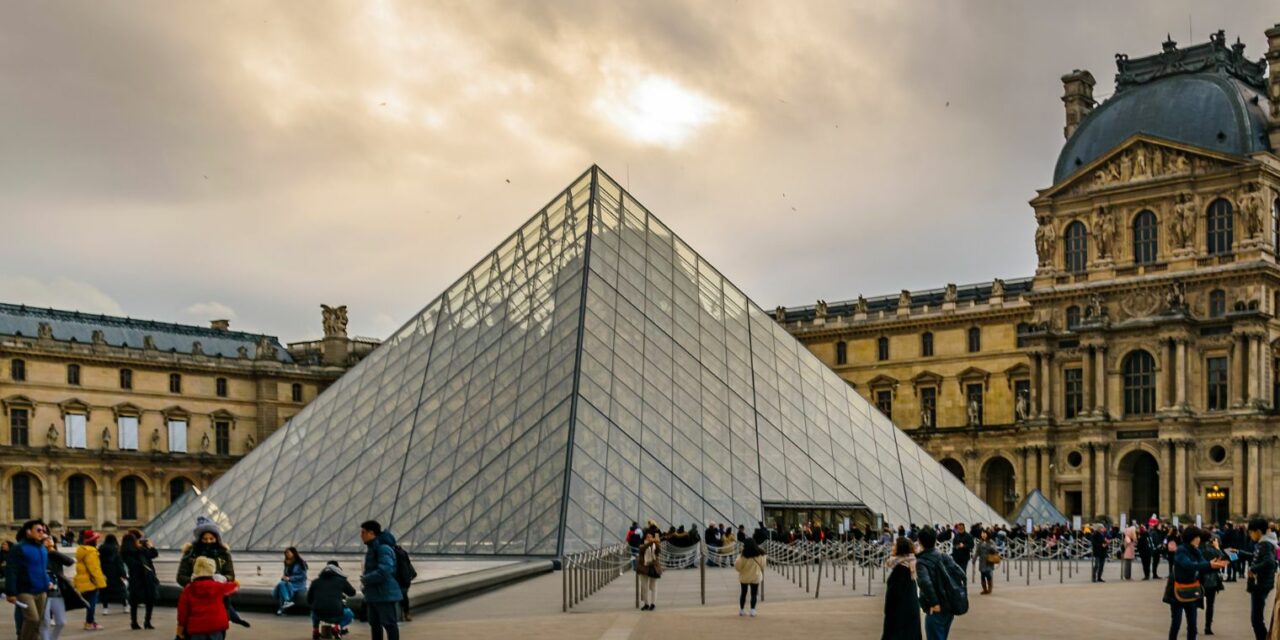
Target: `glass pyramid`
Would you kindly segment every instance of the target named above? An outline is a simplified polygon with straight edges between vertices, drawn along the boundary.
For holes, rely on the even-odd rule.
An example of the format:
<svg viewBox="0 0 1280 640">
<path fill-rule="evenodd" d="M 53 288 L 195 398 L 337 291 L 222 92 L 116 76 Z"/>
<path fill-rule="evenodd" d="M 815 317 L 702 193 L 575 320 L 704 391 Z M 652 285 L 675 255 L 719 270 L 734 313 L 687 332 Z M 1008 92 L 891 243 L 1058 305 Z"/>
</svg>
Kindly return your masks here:
<svg viewBox="0 0 1280 640">
<path fill-rule="evenodd" d="M 1024 523 L 1030 519 L 1034 525 L 1069 524 L 1070 520 L 1056 508 L 1048 498 L 1038 489 L 1032 489 L 1020 505 L 1013 520 L 1014 523 Z"/>
<path fill-rule="evenodd" d="M 233 548 L 255 550 L 359 551 L 358 522 L 378 518 L 412 554 L 553 555 L 614 542 L 631 520 L 690 525 L 710 521 L 750 524 L 761 518 L 762 503 L 860 504 L 892 523 L 1002 521 L 999 516 L 910 440 L 601 170 L 594 166 L 452 286 L 201 495 L 190 492 L 147 526 L 156 545 L 177 549 L 188 540 L 196 515 L 207 515 L 219 523 Z"/>
</svg>

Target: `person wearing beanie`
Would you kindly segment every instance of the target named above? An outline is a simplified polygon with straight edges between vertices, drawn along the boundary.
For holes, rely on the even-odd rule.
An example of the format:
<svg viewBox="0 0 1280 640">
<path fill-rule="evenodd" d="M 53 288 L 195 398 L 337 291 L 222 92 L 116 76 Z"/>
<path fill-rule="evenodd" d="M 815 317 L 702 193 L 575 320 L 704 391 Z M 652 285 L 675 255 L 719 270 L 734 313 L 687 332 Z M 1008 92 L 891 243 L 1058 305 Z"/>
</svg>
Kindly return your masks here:
<svg viewBox="0 0 1280 640">
<path fill-rule="evenodd" d="M 87 529 L 81 533 L 81 542 L 76 551 L 76 568 L 73 583 L 74 587 L 81 595 L 87 603 L 84 630 L 99 630 L 104 628 L 95 621 L 96 608 L 99 601 L 100 590 L 107 588 L 107 581 L 103 573 L 97 546 L 101 537 L 100 533 Z"/>
<path fill-rule="evenodd" d="M 192 640 L 224 640 L 230 622 L 224 600 L 239 588 L 238 582 L 230 581 L 222 582 L 215 580 L 216 562 L 211 558 L 202 555 L 193 561 L 191 579 L 184 587 L 178 601 L 176 637 Z"/>
<path fill-rule="evenodd" d="M 215 572 L 230 581 L 236 581 L 234 564 L 230 548 L 224 543 L 220 527 L 207 516 L 198 516 L 193 533 L 193 541 L 184 546 L 176 577 L 177 583 L 181 586 L 187 585 L 193 578 L 194 563 L 200 557 L 208 558 L 214 562 Z M 246 627 L 250 626 L 228 602 L 227 612 L 231 622 Z"/>
<path fill-rule="evenodd" d="M 332 636 L 339 637 L 346 635 L 348 627 L 354 619 L 353 611 L 346 606 L 344 598 L 356 595 L 356 591 L 347 578 L 337 561 L 329 561 L 306 593 L 306 601 L 311 610 L 311 617 L 313 629 L 313 640 L 321 637 L 324 630 L 322 624 L 332 627 Z"/>
</svg>

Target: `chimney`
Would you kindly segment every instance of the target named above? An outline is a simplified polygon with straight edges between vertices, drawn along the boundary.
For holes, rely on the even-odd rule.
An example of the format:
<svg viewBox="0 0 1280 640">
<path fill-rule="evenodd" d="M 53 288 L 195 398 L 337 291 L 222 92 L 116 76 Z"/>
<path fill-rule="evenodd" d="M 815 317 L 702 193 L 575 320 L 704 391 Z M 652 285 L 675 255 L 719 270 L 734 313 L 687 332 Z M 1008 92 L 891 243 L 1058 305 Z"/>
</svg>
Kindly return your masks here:
<svg viewBox="0 0 1280 640">
<path fill-rule="evenodd" d="M 1077 69 L 1061 77 L 1064 88 L 1064 93 L 1062 100 L 1065 106 L 1066 122 L 1064 129 L 1064 137 L 1069 139 L 1078 127 L 1080 123 L 1092 110 L 1097 104 L 1093 98 L 1093 89 L 1096 83 L 1095 79 L 1089 71 L 1082 71 Z"/>
<path fill-rule="evenodd" d="M 217 319 L 211 321 L 210 325 L 212 329 L 222 331 L 229 331 L 229 320 L 225 319 Z"/>
<path fill-rule="evenodd" d="M 1268 49 L 1265 57 L 1269 67 L 1268 99 L 1270 103 L 1270 121 L 1268 130 L 1270 145 L 1274 152 L 1280 153 L 1280 23 L 1265 32 L 1268 44 Z"/>
</svg>

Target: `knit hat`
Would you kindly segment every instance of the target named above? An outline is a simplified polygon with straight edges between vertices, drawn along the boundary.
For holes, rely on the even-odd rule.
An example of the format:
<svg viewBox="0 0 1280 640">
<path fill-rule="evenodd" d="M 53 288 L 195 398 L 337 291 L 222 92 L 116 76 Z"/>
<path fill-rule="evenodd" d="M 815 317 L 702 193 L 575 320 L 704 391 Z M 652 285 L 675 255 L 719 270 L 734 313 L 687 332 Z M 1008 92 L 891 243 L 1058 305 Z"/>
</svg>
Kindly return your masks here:
<svg viewBox="0 0 1280 640">
<path fill-rule="evenodd" d="M 205 556 L 201 556 L 195 559 L 192 576 L 195 578 L 212 578 L 216 571 L 216 565 L 213 559 Z"/>
<path fill-rule="evenodd" d="M 212 533 L 216 536 L 220 543 L 223 538 L 222 533 L 218 525 L 209 518 L 203 515 L 197 517 L 193 534 L 195 542 L 199 542 L 202 535 L 207 532 Z"/>
<path fill-rule="evenodd" d="M 101 537 L 100 533 L 87 529 L 82 532 L 81 537 L 82 544 L 91 545 L 95 545 Z"/>
</svg>

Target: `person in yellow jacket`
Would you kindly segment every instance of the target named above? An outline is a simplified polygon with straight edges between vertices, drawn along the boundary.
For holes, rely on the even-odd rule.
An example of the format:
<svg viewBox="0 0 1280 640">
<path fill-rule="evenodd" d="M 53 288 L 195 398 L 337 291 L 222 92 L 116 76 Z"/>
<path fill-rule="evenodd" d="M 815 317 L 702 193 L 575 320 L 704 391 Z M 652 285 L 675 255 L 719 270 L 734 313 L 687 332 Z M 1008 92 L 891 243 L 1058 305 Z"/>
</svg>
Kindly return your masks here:
<svg viewBox="0 0 1280 640">
<path fill-rule="evenodd" d="M 741 586 L 740 595 L 740 616 L 747 616 L 746 600 L 749 589 L 751 598 L 750 616 L 754 618 L 757 614 L 756 606 L 759 588 L 764 578 L 764 571 L 767 561 L 767 557 L 752 538 L 748 538 L 743 541 L 743 549 L 735 564 Z"/>
<path fill-rule="evenodd" d="M 91 530 L 86 530 L 82 533 L 80 546 L 76 550 L 76 566 L 73 586 L 82 596 L 87 604 L 84 630 L 101 630 L 103 627 L 95 622 L 95 613 L 99 598 L 99 590 L 106 588 L 107 582 L 102 570 L 97 546 L 101 537 L 99 533 Z"/>
</svg>

